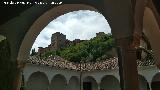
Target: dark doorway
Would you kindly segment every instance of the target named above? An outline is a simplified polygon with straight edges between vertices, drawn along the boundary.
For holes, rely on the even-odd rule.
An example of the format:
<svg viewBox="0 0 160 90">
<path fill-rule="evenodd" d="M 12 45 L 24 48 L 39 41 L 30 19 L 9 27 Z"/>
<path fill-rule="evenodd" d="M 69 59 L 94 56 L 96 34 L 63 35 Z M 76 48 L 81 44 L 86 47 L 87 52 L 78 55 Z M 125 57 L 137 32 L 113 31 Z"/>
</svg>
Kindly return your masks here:
<svg viewBox="0 0 160 90">
<path fill-rule="evenodd" d="M 92 90 L 92 86 L 91 82 L 83 82 L 83 90 Z"/>
<path fill-rule="evenodd" d="M 157 82 L 152 82 L 151 86 L 152 88 L 152 90 L 160 90 L 160 81 L 155 81 Z"/>
</svg>

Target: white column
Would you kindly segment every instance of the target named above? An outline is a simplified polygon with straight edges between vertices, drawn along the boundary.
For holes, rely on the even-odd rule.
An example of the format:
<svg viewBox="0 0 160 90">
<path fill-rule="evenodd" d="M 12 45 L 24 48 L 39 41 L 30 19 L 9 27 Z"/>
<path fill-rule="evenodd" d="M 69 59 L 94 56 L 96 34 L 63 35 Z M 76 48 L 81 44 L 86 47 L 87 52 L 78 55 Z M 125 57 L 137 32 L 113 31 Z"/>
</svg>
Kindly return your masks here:
<svg viewBox="0 0 160 90">
<path fill-rule="evenodd" d="M 98 90 L 102 89 L 101 88 L 99 83 L 98 86 Z"/>
<path fill-rule="evenodd" d="M 152 85 L 152 82 L 148 82 L 149 88 L 151 90 L 152 90 L 151 83 Z"/>
</svg>

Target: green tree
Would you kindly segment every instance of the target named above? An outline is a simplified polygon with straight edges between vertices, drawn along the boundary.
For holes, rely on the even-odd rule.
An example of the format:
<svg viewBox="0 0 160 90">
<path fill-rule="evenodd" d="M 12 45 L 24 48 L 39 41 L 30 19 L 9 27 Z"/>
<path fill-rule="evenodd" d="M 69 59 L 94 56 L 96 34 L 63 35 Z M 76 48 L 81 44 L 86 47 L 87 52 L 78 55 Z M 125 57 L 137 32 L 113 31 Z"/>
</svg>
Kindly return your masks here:
<svg viewBox="0 0 160 90">
<path fill-rule="evenodd" d="M 53 56 L 56 55 L 60 56 L 65 59 L 73 62 L 81 62 L 79 61 L 87 62 L 92 62 L 98 60 L 105 60 L 103 59 L 111 57 L 113 56 L 107 53 L 106 52 L 110 50 L 113 50 L 111 49 L 116 47 L 115 46 L 114 40 L 111 34 L 106 34 L 96 37 L 93 38 L 89 40 L 84 41 L 78 44 L 69 46 L 69 47 L 61 49 L 62 50 L 47 52 L 45 55 L 45 57 L 47 57 L 51 55 Z"/>
<path fill-rule="evenodd" d="M 35 48 L 31 50 L 31 56 L 33 56 L 37 54 L 35 50 Z"/>
</svg>

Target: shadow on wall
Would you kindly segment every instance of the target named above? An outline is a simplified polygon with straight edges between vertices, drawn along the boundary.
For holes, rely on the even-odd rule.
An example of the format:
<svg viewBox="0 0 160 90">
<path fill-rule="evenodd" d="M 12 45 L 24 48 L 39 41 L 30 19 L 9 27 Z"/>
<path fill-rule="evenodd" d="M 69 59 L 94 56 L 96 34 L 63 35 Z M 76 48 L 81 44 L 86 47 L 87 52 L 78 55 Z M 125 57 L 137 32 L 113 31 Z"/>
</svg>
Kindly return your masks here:
<svg viewBox="0 0 160 90">
<path fill-rule="evenodd" d="M 69 81 L 69 83 L 67 87 L 67 90 L 80 90 L 80 85 L 79 80 L 77 76 L 72 76 Z"/>
<path fill-rule="evenodd" d="M 105 75 L 107 76 L 104 76 L 101 80 L 100 86 L 101 90 L 122 90 L 120 88 L 120 84 L 118 79 L 114 76 L 110 75 Z"/>
<path fill-rule="evenodd" d="M 62 74 L 58 74 L 54 76 L 49 87 L 49 90 L 66 90 L 67 86 L 67 81 L 65 77 L 66 76 L 60 75 Z"/>
<path fill-rule="evenodd" d="M 6 37 L 1 35 L 0 36 L 0 90 L 13 90 L 14 88 L 14 84 L 16 72 L 16 63 L 11 61 L 11 57 L 10 59 L 11 55 L 10 50 L 10 46 L 8 41 Z"/>
<path fill-rule="evenodd" d="M 139 84 L 140 90 L 150 90 L 149 84 L 145 77 L 141 75 L 138 76 L 139 82 Z"/>
<path fill-rule="evenodd" d="M 158 73 L 155 75 L 154 76 L 152 79 L 152 81 L 151 86 L 152 90 L 159 90 L 160 88 L 160 73 Z"/>
<path fill-rule="evenodd" d="M 26 90 L 47 90 L 47 89 L 49 85 L 49 81 L 46 75 L 42 72 L 34 72 L 29 78 L 27 82 L 27 85 Z"/>
</svg>

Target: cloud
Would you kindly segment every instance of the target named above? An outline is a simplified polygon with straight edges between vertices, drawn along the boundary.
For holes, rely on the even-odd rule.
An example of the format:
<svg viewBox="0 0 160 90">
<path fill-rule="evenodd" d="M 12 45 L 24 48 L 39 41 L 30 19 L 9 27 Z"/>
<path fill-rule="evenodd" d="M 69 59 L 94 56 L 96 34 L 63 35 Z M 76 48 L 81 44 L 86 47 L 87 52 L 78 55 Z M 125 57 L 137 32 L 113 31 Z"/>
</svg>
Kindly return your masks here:
<svg viewBox="0 0 160 90">
<path fill-rule="evenodd" d="M 81 11 L 76 11 L 65 14 L 50 22 L 42 31 L 38 36 L 33 45 L 32 48 L 35 48 L 37 52 L 38 47 L 47 47 L 51 42 L 51 35 L 56 32 L 60 32 L 66 35 L 66 38 L 70 40 L 79 39 L 84 40 L 88 39 L 87 40 L 96 36 L 96 33 L 100 32 L 111 33 L 111 31 L 110 26 L 109 26 L 107 21 L 106 20 L 102 15 L 97 12 L 86 10 L 79 10 Z"/>
</svg>

